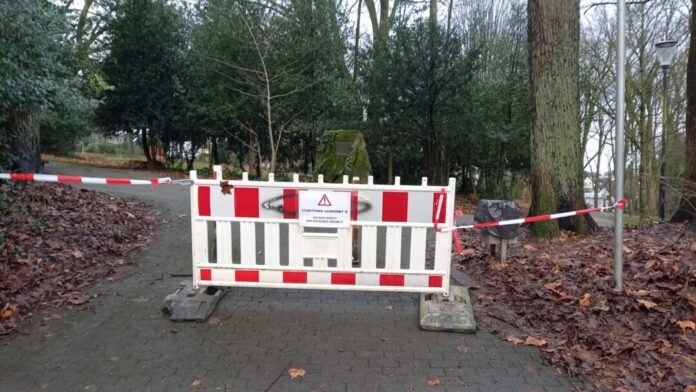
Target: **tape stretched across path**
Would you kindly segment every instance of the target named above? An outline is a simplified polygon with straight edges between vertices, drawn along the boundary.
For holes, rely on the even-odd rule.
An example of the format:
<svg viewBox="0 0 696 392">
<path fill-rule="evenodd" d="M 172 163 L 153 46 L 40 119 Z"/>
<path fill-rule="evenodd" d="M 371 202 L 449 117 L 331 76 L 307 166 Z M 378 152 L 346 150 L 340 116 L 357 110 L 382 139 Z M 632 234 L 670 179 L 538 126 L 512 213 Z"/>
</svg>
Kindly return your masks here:
<svg viewBox="0 0 696 392">
<path fill-rule="evenodd" d="M 25 173 L 0 173 L 0 179 L 16 181 L 39 182 L 74 183 L 112 185 L 148 185 L 175 184 L 190 185 L 190 180 L 173 180 L 169 177 L 153 178 L 148 180 L 116 178 L 105 178 L 74 176 Z M 498 226 L 515 225 L 559 219 L 573 216 L 582 215 L 594 212 L 600 212 L 615 209 L 623 209 L 629 202 L 625 199 L 618 200 L 613 206 L 591 208 L 566 212 L 501 221 L 486 222 L 450 227 L 444 227 L 438 226 L 440 219 L 440 205 L 443 200 L 435 200 L 439 193 L 435 193 L 433 200 L 433 215 L 438 217 L 433 219 L 434 224 L 436 231 L 452 231 L 458 229 L 475 229 Z"/>
<path fill-rule="evenodd" d="M 39 182 L 70 183 L 96 184 L 109 185 L 156 185 L 176 183 L 168 177 L 158 178 L 154 178 L 147 180 L 116 178 L 107 178 L 87 177 L 77 176 L 55 175 L 24 173 L 0 173 L 0 179 L 16 181 Z"/>
<path fill-rule="evenodd" d="M 477 229 L 481 228 L 511 225 L 515 225 L 559 219 L 573 216 L 582 215 L 594 212 L 600 212 L 615 209 L 619 209 L 623 210 L 628 203 L 627 199 L 620 199 L 613 206 L 591 208 L 567 212 L 545 215 L 522 218 L 502 221 L 485 222 L 468 225 L 455 226 L 450 228 L 442 228 L 441 231 L 450 231 L 458 229 Z"/>
</svg>

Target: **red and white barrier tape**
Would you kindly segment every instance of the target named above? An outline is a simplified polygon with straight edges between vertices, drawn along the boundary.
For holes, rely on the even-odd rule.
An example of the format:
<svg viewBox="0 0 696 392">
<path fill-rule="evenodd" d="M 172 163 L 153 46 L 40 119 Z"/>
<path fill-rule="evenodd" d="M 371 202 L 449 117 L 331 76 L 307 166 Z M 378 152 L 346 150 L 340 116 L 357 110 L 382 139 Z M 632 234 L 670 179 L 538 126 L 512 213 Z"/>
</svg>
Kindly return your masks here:
<svg viewBox="0 0 696 392">
<path fill-rule="evenodd" d="M 96 184 L 121 185 L 157 185 L 175 183 L 169 177 L 159 178 L 153 178 L 149 180 L 114 178 L 102 178 L 77 176 L 55 175 L 24 173 L 0 173 L 0 180 L 3 179 L 15 181 L 44 182 L 71 183 Z"/>
<path fill-rule="evenodd" d="M 449 228 L 442 228 L 441 231 L 450 231 L 458 229 L 474 229 L 499 226 L 514 225 L 559 219 L 573 216 L 582 215 L 594 212 L 599 212 L 614 209 L 619 209 L 623 210 L 628 201 L 625 199 L 619 199 L 614 205 L 606 207 L 599 207 L 560 213 L 516 219 L 501 221 L 475 223 L 470 225 L 456 226 Z"/>
</svg>

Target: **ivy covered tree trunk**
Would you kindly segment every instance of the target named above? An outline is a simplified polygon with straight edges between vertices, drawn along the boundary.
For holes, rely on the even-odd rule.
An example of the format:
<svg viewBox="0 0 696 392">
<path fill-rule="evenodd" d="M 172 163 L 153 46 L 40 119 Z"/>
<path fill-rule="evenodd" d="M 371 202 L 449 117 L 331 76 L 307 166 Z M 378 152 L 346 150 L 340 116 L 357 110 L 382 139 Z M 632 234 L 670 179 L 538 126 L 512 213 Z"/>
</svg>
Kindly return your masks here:
<svg viewBox="0 0 696 392">
<path fill-rule="evenodd" d="M 40 130 L 38 116 L 34 113 L 27 111 L 15 111 L 11 113 L 8 123 L 9 128 L 12 133 L 10 149 L 9 150 L 12 157 L 11 170 L 20 172 L 39 173 L 43 171 L 41 163 L 40 136 Z"/>
<path fill-rule="evenodd" d="M 692 0 L 690 24 L 690 40 L 687 64 L 686 103 L 686 123 L 685 156 L 686 157 L 682 198 L 679 207 L 670 220 L 673 222 L 682 222 L 687 220 L 691 221 L 691 231 L 696 232 L 696 37 L 696 0 Z"/>
<path fill-rule="evenodd" d="M 580 146 L 580 114 L 578 70 L 579 64 L 579 0 L 530 0 L 528 4 L 528 26 L 530 81 L 532 104 L 531 164 L 532 200 L 530 215 L 543 215 L 551 213 L 575 210 L 584 208 L 582 150 Z M 560 220 L 535 223 L 531 228 L 533 235 L 539 238 L 550 238 L 559 234 L 559 228 L 580 232 L 589 232 L 598 228 L 589 215 Z"/>
</svg>

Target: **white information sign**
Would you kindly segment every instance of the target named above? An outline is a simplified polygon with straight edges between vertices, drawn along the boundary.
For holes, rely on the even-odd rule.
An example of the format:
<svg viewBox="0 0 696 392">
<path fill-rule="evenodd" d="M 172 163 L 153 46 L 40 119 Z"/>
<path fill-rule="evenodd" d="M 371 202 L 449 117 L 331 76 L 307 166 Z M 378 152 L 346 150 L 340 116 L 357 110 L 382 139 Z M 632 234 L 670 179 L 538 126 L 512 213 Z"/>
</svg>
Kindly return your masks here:
<svg viewBox="0 0 696 392">
<path fill-rule="evenodd" d="M 300 226 L 312 227 L 345 228 L 350 227 L 351 196 L 351 192 L 315 191 L 299 191 L 299 222 Z"/>
</svg>

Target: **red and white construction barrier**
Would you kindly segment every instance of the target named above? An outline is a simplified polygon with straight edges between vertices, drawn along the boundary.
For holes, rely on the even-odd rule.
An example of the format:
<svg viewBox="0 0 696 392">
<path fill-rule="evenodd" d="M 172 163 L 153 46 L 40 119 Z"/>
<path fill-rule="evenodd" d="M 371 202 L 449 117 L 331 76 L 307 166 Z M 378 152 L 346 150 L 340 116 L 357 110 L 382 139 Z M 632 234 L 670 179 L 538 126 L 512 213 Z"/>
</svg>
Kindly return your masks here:
<svg viewBox="0 0 696 392">
<path fill-rule="evenodd" d="M 545 215 L 522 218 L 502 221 L 498 221 L 475 223 L 470 225 L 454 226 L 450 228 L 442 228 L 441 231 L 449 231 L 459 229 L 474 229 L 499 226 L 514 225 L 552 220 L 564 218 L 596 212 L 600 212 L 615 209 L 623 209 L 629 202 L 625 199 L 620 199 L 613 206 L 591 208 L 567 212 Z"/>
<path fill-rule="evenodd" d="M 158 178 L 154 178 L 147 180 L 116 178 L 104 178 L 58 175 L 38 174 L 28 173 L 0 173 L 0 179 L 16 181 L 41 182 L 72 183 L 116 185 L 156 185 L 173 183 L 170 177 Z"/>
</svg>

